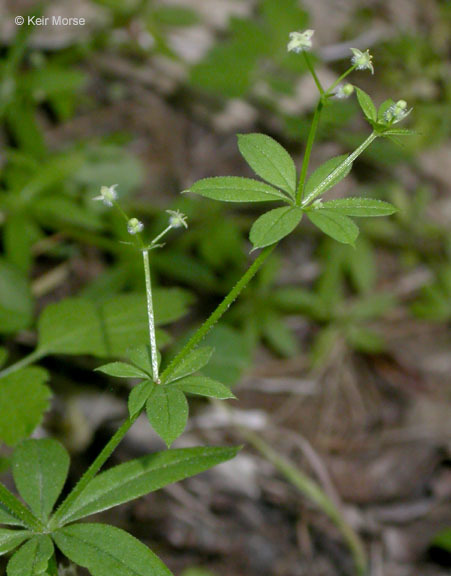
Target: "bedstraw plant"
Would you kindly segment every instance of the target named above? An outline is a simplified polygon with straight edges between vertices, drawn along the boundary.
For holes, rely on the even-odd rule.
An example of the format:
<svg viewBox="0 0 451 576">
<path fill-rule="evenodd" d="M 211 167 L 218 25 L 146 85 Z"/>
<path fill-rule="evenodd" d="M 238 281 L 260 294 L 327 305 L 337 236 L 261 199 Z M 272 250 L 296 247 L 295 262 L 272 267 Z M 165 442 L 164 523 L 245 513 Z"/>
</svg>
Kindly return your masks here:
<svg viewBox="0 0 451 576">
<path fill-rule="evenodd" d="M 0 554 L 12 553 L 7 568 L 7 576 L 58 576 L 55 546 L 72 562 L 87 568 L 93 576 L 164 576 L 172 573 L 151 550 L 124 530 L 101 523 L 79 522 L 86 518 L 208 469 L 235 456 L 238 447 L 202 447 L 170 449 L 171 444 L 185 431 L 189 409 L 187 396 L 194 395 L 223 400 L 235 398 L 227 386 L 202 374 L 214 351 L 200 343 L 255 276 L 280 241 L 294 231 L 305 217 L 315 226 L 338 242 L 354 245 L 360 231 L 352 218 L 388 216 L 396 211 L 388 202 L 364 197 L 351 197 L 326 200 L 325 194 L 348 175 L 356 159 L 378 138 L 393 138 L 411 133 L 397 126 L 410 112 L 407 102 L 387 100 L 377 108 L 368 94 L 345 80 L 355 70 L 375 72 L 369 50 L 352 49 L 351 66 L 328 88 L 323 87 L 315 71 L 309 52 L 312 46 L 314 30 L 291 33 L 287 50 L 300 54 L 312 75 L 319 92 L 299 176 L 290 154 L 271 137 L 261 134 L 238 135 L 238 147 L 243 157 L 261 180 L 231 176 L 201 179 L 184 192 L 225 202 L 281 204 L 261 215 L 249 230 L 253 251 L 260 251 L 241 278 L 175 357 L 168 361 L 160 357 L 155 305 L 151 274 L 152 253 L 163 246 L 163 240 L 172 229 L 187 228 L 185 215 L 170 210 L 168 226 L 151 241 L 147 240 L 144 223 L 124 213 L 115 186 L 104 186 L 96 199 L 122 215 L 128 233 L 130 248 L 141 252 L 144 271 L 149 339 L 129 348 L 126 359 L 120 352 L 117 359 L 96 368 L 109 376 L 136 380 L 128 399 L 128 416 L 73 488 L 55 508 L 67 477 L 70 461 L 67 450 L 54 439 L 26 439 L 16 448 L 12 460 L 12 474 L 21 500 L 4 486 L 0 487 Z M 95 341 L 89 324 L 91 313 L 84 303 L 70 301 L 50 310 L 39 324 L 39 342 L 36 351 L 0 373 L 2 387 L 19 390 L 20 378 L 44 380 L 42 368 L 28 366 L 49 353 L 83 353 L 88 345 L 99 357 L 114 356 Z M 333 99 L 350 97 L 355 94 L 371 130 L 367 138 L 350 154 L 331 158 L 309 175 L 310 157 L 322 111 Z M 150 424 L 169 448 L 99 472 L 142 412 L 146 413 Z M 356 572 L 366 574 L 366 564 L 363 552 L 354 545 Z M 89 326 L 74 332 L 70 326 L 81 313 Z M 107 314 L 105 329 L 114 335 L 114 323 L 109 323 Z M 29 434 L 37 423 L 27 423 Z"/>
</svg>

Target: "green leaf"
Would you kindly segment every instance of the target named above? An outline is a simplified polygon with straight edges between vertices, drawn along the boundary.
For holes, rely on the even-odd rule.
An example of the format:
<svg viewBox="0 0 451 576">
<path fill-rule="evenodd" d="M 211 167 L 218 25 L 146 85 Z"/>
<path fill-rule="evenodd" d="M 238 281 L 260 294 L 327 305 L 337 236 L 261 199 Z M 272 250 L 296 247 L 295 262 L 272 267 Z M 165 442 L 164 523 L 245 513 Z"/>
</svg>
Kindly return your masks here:
<svg viewBox="0 0 451 576">
<path fill-rule="evenodd" d="M 372 217 L 387 216 L 396 212 L 397 210 L 392 204 L 377 199 L 357 197 L 350 197 L 348 198 L 338 199 L 322 203 L 322 209 L 326 209 L 338 213 L 348 216 L 359 217 Z"/>
<path fill-rule="evenodd" d="M 67 299 L 48 306 L 40 316 L 38 324 L 39 339 L 38 350 L 43 354 L 88 354 L 101 357 L 125 356 L 130 347 L 137 346 L 147 339 L 148 331 L 145 294 L 130 293 L 120 295 L 99 305 L 81 298 Z M 177 319 L 187 312 L 187 304 L 192 300 L 187 292 L 180 290 L 155 290 L 156 324 L 165 324 Z"/>
<path fill-rule="evenodd" d="M 69 456 L 65 448 L 56 440 L 45 438 L 47 439 L 28 439 L 18 446 L 14 453 L 12 464 L 12 470 L 15 483 L 20 495 L 30 507 L 33 513 L 45 523 L 63 487 L 66 480 L 70 462 Z"/>
<path fill-rule="evenodd" d="M 39 424 L 45 411 L 47 410 L 51 393 L 48 387 L 44 384 L 48 378 L 47 371 L 37 367 L 28 367 L 0 378 L 0 438 L 8 445 L 12 446 L 30 435 Z"/>
<path fill-rule="evenodd" d="M 391 99 L 387 99 L 380 105 L 378 110 L 377 117 L 377 122 L 383 125 L 386 125 L 387 123 L 385 119 L 385 114 L 389 108 L 395 104 L 395 102 Z"/>
<path fill-rule="evenodd" d="M 213 177 L 200 180 L 191 186 L 188 191 L 212 199 L 227 202 L 258 202 L 269 201 L 288 200 L 287 196 L 283 193 L 269 185 L 253 179 L 240 177 Z"/>
<path fill-rule="evenodd" d="M 451 528 L 446 528 L 435 535 L 432 541 L 432 545 L 443 549 L 451 553 Z"/>
<path fill-rule="evenodd" d="M 145 404 L 155 385 L 152 381 L 146 380 L 133 387 L 129 395 L 128 402 L 128 407 L 129 413 L 131 418 L 136 414 L 141 411 Z"/>
<path fill-rule="evenodd" d="M 307 210 L 307 214 L 312 223 L 328 235 L 339 242 L 353 245 L 359 234 L 359 230 L 355 223 L 348 217 L 338 213 L 320 208 L 320 209 Z"/>
<path fill-rule="evenodd" d="M 187 401 L 184 393 L 174 387 L 156 385 L 147 401 L 146 406 L 147 415 L 150 423 L 159 436 L 162 438 L 168 447 L 182 434 L 186 426 L 189 410 Z"/>
<path fill-rule="evenodd" d="M 285 191 L 294 199 L 296 192 L 296 167 L 289 153 L 276 141 L 271 137 L 261 134 L 240 134 L 238 137 L 238 146 L 241 153 L 247 162 L 257 175 L 274 186 Z"/>
<path fill-rule="evenodd" d="M 95 371 L 101 372 L 111 376 L 122 378 L 143 378 L 148 379 L 149 375 L 133 365 L 122 362 L 113 362 L 101 366 L 95 369 Z"/>
<path fill-rule="evenodd" d="M 75 524 L 63 528 L 55 532 L 53 536 L 55 543 L 65 556 L 75 563 L 88 569 L 93 576 L 172 576 L 168 568 L 163 564 L 159 558 L 137 539 L 121 529 L 103 524 Z"/>
<path fill-rule="evenodd" d="M 24 530 L 13 530 L 4 528 L 0 528 L 0 556 L 12 550 L 21 544 L 25 540 L 29 538 L 32 534 L 31 532 Z"/>
<path fill-rule="evenodd" d="M 28 282 L 25 275 L 19 270 L 0 258 L 0 333 L 13 333 L 28 327 L 32 319 L 32 299 Z"/>
<path fill-rule="evenodd" d="M 418 133 L 417 131 L 409 129 L 395 128 L 390 128 L 390 129 L 382 131 L 380 134 L 383 136 L 408 136 L 417 135 Z"/>
<path fill-rule="evenodd" d="M 10 514 L 8 510 L 4 505 L 0 503 L 0 524 L 6 525 L 10 525 L 23 526 L 22 522 L 15 517 Z"/>
<path fill-rule="evenodd" d="M 386 347 L 384 338 L 377 332 L 361 326 L 353 325 L 348 327 L 347 334 L 346 334 L 349 345 L 356 350 L 366 354 L 378 354 L 384 351 Z"/>
<path fill-rule="evenodd" d="M 10 559 L 7 566 L 7 576 L 35 576 L 44 575 L 47 570 L 49 561 L 54 552 L 54 547 L 51 538 L 47 535 L 39 535 L 32 538 L 19 549 Z"/>
<path fill-rule="evenodd" d="M 166 384 L 189 375 L 198 371 L 207 365 L 213 353 L 214 349 L 210 347 L 199 347 L 194 350 L 181 362 L 167 372 L 164 382 Z"/>
<path fill-rule="evenodd" d="M 202 396 L 220 399 L 231 399 L 236 397 L 234 395 L 227 386 L 217 381 L 202 375 L 197 376 L 189 376 L 178 381 L 174 385 L 187 394 Z"/>
<path fill-rule="evenodd" d="M 250 239 L 255 249 L 264 247 L 275 243 L 285 237 L 293 231 L 301 220 L 303 213 L 301 209 L 296 207 L 283 207 L 269 211 L 258 218 L 253 225 L 250 232 Z"/>
<path fill-rule="evenodd" d="M 104 337 L 96 308 L 92 303 L 86 300 L 71 298 L 47 306 L 42 313 L 38 322 L 39 339 L 38 344 L 38 351 L 48 353 L 85 354 L 101 355 L 105 351 Z"/>
<path fill-rule="evenodd" d="M 149 345 L 144 344 L 128 350 L 127 356 L 132 363 L 139 369 L 147 374 L 151 378 L 153 377 L 152 362 L 152 355 L 151 350 Z M 159 365 L 161 361 L 161 355 L 157 350 L 157 360 Z"/>
<path fill-rule="evenodd" d="M 198 474 L 232 458 L 236 455 L 238 449 L 234 447 L 202 447 L 170 450 L 152 454 L 119 465 L 99 474 L 87 487 L 62 519 L 64 523 L 71 523 L 81 518 L 106 510 L 150 493 L 170 484 Z"/>
<path fill-rule="evenodd" d="M 9 354 L 7 349 L 3 347 L 0 347 L 0 368 L 2 368 L 5 364 L 7 360 Z"/>
<path fill-rule="evenodd" d="M 373 122 L 377 122 L 377 111 L 375 106 L 370 96 L 365 92 L 359 88 L 355 86 L 357 98 L 360 106 L 363 112 L 367 119 Z"/>
<path fill-rule="evenodd" d="M 271 349 L 281 356 L 288 357 L 292 357 L 299 353 L 299 345 L 297 340 L 282 318 L 275 313 L 269 312 L 265 320 L 263 327 L 263 332 L 265 340 Z"/>
<path fill-rule="evenodd" d="M 250 342 L 241 331 L 226 325 L 220 324 L 205 337 L 205 343 L 214 348 L 214 353 L 207 366 L 202 369 L 203 374 L 215 380 L 221 381 L 229 386 L 235 385 L 247 368 L 252 365 L 252 352 Z"/>
<path fill-rule="evenodd" d="M 314 171 L 308 180 L 305 187 L 303 204 L 307 204 L 314 200 L 316 197 L 330 189 L 346 177 L 352 169 L 352 164 L 342 166 L 348 155 L 339 155 L 328 160 Z"/>
</svg>

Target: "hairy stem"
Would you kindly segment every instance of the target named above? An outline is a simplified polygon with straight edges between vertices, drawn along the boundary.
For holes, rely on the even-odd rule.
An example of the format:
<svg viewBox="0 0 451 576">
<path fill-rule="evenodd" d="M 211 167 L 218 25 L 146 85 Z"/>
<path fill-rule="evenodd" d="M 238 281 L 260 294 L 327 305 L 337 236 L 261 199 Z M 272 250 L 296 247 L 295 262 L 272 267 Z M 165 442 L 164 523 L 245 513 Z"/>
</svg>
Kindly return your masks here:
<svg viewBox="0 0 451 576">
<path fill-rule="evenodd" d="M 312 480 L 297 468 L 292 462 L 281 456 L 252 431 L 247 428 L 240 427 L 241 432 L 249 443 L 255 447 L 288 481 L 310 500 L 316 504 L 332 521 L 341 532 L 351 552 L 354 562 L 356 573 L 360 576 L 364 576 L 367 571 L 367 561 L 365 551 L 362 543 L 358 535 L 347 522 L 343 515 L 334 503 L 324 492 L 317 483 Z"/>
<path fill-rule="evenodd" d="M 315 198 L 328 188 L 330 183 L 347 167 L 351 165 L 357 157 L 361 155 L 366 148 L 379 136 L 374 130 L 365 141 L 353 152 L 314 189 L 312 191 L 302 202 L 302 207 L 304 207 L 311 203 Z"/>
<path fill-rule="evenodd" d="M 163 372 L 161 377 L 163 381 L 166 374 L 171 371 L 186 358 L 189 353 L 197 346 L 232 304 L 254 276 L 274 249 L 276 245 L 265 247 L 260 254 L 246 272 L 219 305 L 178 354 L 166 368 Z"/>
<path fill-rule="evenodd" d="M 304 189 L 309 163 L 314 141 L 316 134 L 321 114 L 323 107 L 323 102 L 321 98 L 317 105 L 309 132 L 304 156 L 301 171 L 299 183 L 296 198 L 296 204 L 299 205 L 302 200 Z"/>
<path fill-rule="evenodd" d="M 112 437 L 99 454 L 83 475 L 79 481 L 70 493 L 58 508 L 48 524 L 53 530 L 64 523 L 64 518 L 69 510 L 114 451 L 138 417 L 139 413 L 125 421 Z"/>
<path fill-rule="evenodd" d="M 34 531 L 41 531 L 44 527 L 40 520 L 33 515 L 28 508 L 23 505 L 21 501 L 2 484 L 0 482 L 0 503 L 4 505 L 8 512 L 18 520 L 26 527 Z"/>
<path fill-rule="evenodd" d="M 138 417 L 140 413 L 136 413 L 132 418 L 128 418 L 116 432 L 84 474 L 72 491 L 62 503 L 53 516 L 50 521 L 50 526 L 53 530 L 64 523 L 64 519 L 71 507 L 76 501 L 85 489 L 114 451 Z M 173 368 L 181 362 L 189 353 L 205 336 L 208 332 L 227 310 L 257 272 L 264 262 L 274 249 L 275 245 L 265 248 L 230 292 L 180 352 L 174 359 L 162 375 L 162 379 L 165 373 L 169 368 Z"/>
<path fill-rule="evenodd" d="M 148 317 L 149 333 L 151 352 L 152 372 L 154 383 L 160 383 L 157 352 L 157 347 L 155 331 L 155 323 L 153 305 L 152 295 L 151 278 L 149 260 L 149 253 L 147 249 L 142 251 L 144 267 L 146 289 L 147 307 Z"/>
</svg>

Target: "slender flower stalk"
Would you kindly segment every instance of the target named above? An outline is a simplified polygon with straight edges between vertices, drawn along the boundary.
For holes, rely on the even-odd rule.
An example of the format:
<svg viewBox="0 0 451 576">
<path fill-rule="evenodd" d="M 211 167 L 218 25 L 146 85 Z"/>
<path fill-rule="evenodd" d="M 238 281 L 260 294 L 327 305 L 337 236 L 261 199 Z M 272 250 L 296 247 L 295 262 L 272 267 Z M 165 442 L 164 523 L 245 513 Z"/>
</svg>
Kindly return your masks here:
<svg viewBox="0 0 451 576">
<path fill-rule="evenodd" d="M 336 87 L 350 74 L 357 68 L 357 64 L 354 64 L 346 70 L 327 90 L 325 94 L 327 95 L 331 95 Z"/>
<path fill-rule="evenodd" d="M 142 252 L 143 258 L 145 277 L 146 290 L 147 306 L 149 333 L 151 352 L 152 373 L 154 382 L 158 384 L 160 383 L 159 374 L 155 328 L 155 323 L 153 306 L 152 293 L 150 268 L 149 259 L 149 251 L 145 248 Z"/>
</svg>

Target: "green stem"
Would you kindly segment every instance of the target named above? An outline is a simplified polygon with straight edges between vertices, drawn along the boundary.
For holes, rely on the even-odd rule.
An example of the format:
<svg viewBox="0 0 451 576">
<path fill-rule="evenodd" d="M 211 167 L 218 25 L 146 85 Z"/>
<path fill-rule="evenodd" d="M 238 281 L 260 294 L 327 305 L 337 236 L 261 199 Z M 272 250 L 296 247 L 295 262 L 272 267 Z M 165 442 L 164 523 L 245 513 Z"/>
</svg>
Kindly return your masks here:
<svg viewBox="0 0 451 576">
<path fill-rule="evenodd" d="M 303 195 L 304 189 L 309 163 L 314 141 L 316 134 L 321 114 L 323 107 L 323 102 L 321 97 L 318 103 L 316 108 L 308 136 L 305 152 L 302 165 L 299 183 L 297 192 L 296 197 L 296 204 L 300 205 Z"/>
<path fill-rule="evenodd" d="M 32 364 L 46 356 L 47 354 L 45 350 L 36 349 L 32 352 L 17 362 L 9 366 L 0 372 L 0 378 L 4 377 L 21 369 L 31 364 Z"/>
<path fill-rule="evenodd" d="M 162 373 L 161 378 L 163 382 L 166 374 L 170 372 L 179 364 L 184 361 L 190 352 L 195 348 L 227 310 L 254 276 L 274 249 L 276 245 L 274 244 L 263 249 L 260 254 L 237 283 L 209 317 Z"/>
<path fill-rule="evenodd" d="M 168 366 L 161 376 L 162 381 L 166 372 L 182 362 L 194 347 L 205 337 L 208 332 L 227 310 L 234 301 L 251 280 L 274 249 L 276 245 L 272 245 L 264 249 L 229 293 L 205 322 Z M 50 528 L 54 529 L 63 524 L 69 510 L 114 451 L 138 417 L 140 413 L 136 413 L 132 418 L 128 418 L 116 432 L 84 474 L 78 483 L 56 511 L 49 523 Z"/>
<path fill-rule="evenodd" d="M 353 65 L 341 75 L 327 90 L 325 93 L 325 97 L 326 96 L 330 95 L 335 88 L 351 73 L 354 71 L 357 65 Z"/>
<path fill-rule="evenodd" d="M 0 502 L 7 508 L 8 512 L 18 520 L 26 527 L 36 532 L 43 531 L 44 527 L 40 520 L 33 515 L 28 508 L 25 507 L 16 496 L 7 489 L 4 485 L 0 483 Z"/>
<path fill-rule="evenodd" d="M 152 295 L 151 278 L 149 260 L 149 253 L 147 249 L 142 251 L 143 258 L 145 277 L 147 304 L 148 319 L 151 354 L 152 369 L 153 379 L 155 383 L 160 383 L 158 364 L 157 347 L 155 331 L 155 325 Z"/>
<path fill-rule="evenodd" d="M 254 446 L 288 481 L 310 500 L 316 504 L 332 521 L 341 532 L 352 554 L 356 570 L 357 576 L 364 576 L 367 572 L 367 561 L 365 551 L 362 543 L 358 535 L 346 521 L 340 511 L 333 502 L 316 483 L 303 473 L 291 462 L 277 453 L 267 444 L 262 439 L 247 428 L 239 427 L 242 433 L 250 444 Z"/>
<path fill-rule="evenodd" d="M 374 130 L 367 139 L 353 152 L 334 170 L 315 188 L 312 191 L 302 202 L 301 206 L 305 207 L 310 203 L 325 190 L 328 189 L 331 182 L 348 167 L 352 164 L 357 157 L 362 154 L 365 149 L 379 136 Z"/>
<path fill-rule="evenodd" d="M 324 90 L 311 62 L 310 57 L 307 51 L 304 50 L 303 53 L 307 66 L 310 72 L 321 95 L 323 95 L 325 91 Z"/>
<path fill-rule="evenodd" d="M 83 475 L 79 481 L 70 493 L 58 508 L 48 524 L 51 529 L 55 529 L 64 523 L 64 517 L 85 489 L 114 451 L 138 417 L 139 413 L 131 418 L 128 418 L 116 432 L 102 450 Z"/>
</svg>

